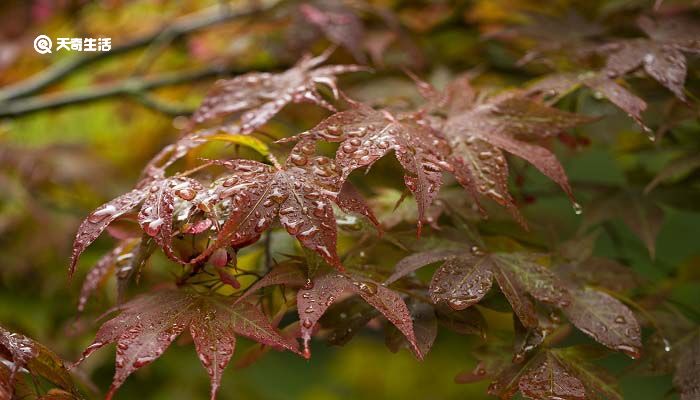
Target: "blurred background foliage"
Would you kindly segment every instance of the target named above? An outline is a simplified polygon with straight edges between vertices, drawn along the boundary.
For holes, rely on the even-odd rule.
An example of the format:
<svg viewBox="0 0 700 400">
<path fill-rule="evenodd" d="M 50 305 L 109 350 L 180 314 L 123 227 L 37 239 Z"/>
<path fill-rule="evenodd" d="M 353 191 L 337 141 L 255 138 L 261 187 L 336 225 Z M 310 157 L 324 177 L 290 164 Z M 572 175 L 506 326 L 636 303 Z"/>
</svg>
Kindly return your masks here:
<svg viewBox="0 0 700 400">
<path fill-rule="evenodd" d="M 77 224 L 96 206 L 130 189 L 147 161 L 165 145 L 174 142 L 183 123 L 179 115 L 196 107 L 215 77 L 246 70 L 279 70 L 291 65 L 304 51 L 325 49 L 327 41 L 307 43 L 285 10 L 292 2 L 248 18 L 234 19 L 174 38 L 160 36 L 149 45 L 92 63 L 42 91 L 41 99 L 184 72 L 207 71 L 206 77 L 145 91 L 127 89 L 121 95 L 0 119 L 0 320 L 6 328 L 27 334 L 72 361 L 94 337 L 96 316 L 116 302 L 111 281 L 81 318 L 76 313 L 79 283 L 87 267 L 112 247 L 112 238 L 102 237 L 84 255 L 78 275 L 71 283 L 65 273 Z M 613 258 L 630 266 L 677 307 L 696 319 L 700 314 L 700 174 L 700 132 L 696 103 L 689 107 L 669 104 L 666 90 L 653 82 L 631 79 L 650 104 L 644 118 L 660 137 L 653 143 L 629 117 L 584 89 L 561 100 L 562 108 L 604 118 L 578 129 L 555 146 L 585 212 L 577 217 L 563 194 L 531 167 L 517 161 L 512 162 L 513 189 L 534 232 L 527 233 L 497 212 L 481 226 L 485 231 L 502 232 L 525 242 L 536 236 L 538 242 L 559 243 L 591 230 L 595 231 L 594 254 Z M 408 41 L 374 51 L 382 59 L 370 84 L 363 73 L 344 78 L 342 85 L 352 97 L 397 104 L 418 95 L 401 68 L 414 69 L 439 86 L 454 74 L 466 70 L 477 71 L 480 85 L 516 86 L 553 69 L 542 63 L 515 65 L 532 43 L 526 34 L 506 41 L 488 36 L 505 28 L 529 21 L 528 12 L 563 15 L 573 10 L 587 18 L 603 21 L 619 35 L 636 35 L 628 21 L 635 11 L 654 8 L 654 1 L 637 0 L 553 1 L 508 0 L 432 1 L 373 0 L 372 8 L 392 10 Z M 480 339 L 442 331 L 424 362 L 417 362 L 406 350 L 391 354 L 371 325 L 345 347 L 316 345 L 313 360 L 307 361 L 288 353 L 271 352 L 249 368 L 227 370 L 219 398 L 258 399 L 430 399 L 485 398 L 486 383 L 456 386 L 452 380 L 459 371 L 472 369 L 476 362 L 469 351 Z M 57 37 L 111 37 L 114 46 L 157 32 L 186 16 L 207 9 L 244 9 L 267 1 L 137 0 L 32 0 L 0 3 L 0 84 L 4 89 L 80 54 L 62 51 L 42 56 L 32 51 L 32 42 L 37 33 Z M 209 384 L 190 346 L 175 346 L 159 360 L 129 378 L 116 398 L 180 399 L 203 398 Z M 374 194 L 375 209 L 386 224 L 398 213 L 414 214 L 414 205 L 407 201 L 392 215 L 393 204 L 402 191 L 394 162 L 384 159 L 359 184 L 365 192 Z M 629 362 L 619 355 L 604 360 L 620 375 L 625 399 L 663 399 L 671 389 L 671 377 L 640 377 L 630 373 Z M 311 127 L 328 113 L 312 106 L 287 107 L 264 131 L 274 137 L 287 136 Z M 94 356 L 79 369 L 86 386 L 97 393 L 110 385 L 113 353 L 105 349 Z M 595 215 L 611 211 L 606 195 L 630 192 L 653 203 L 644 209 L 623 198 L 621 211 L 646 213 L 595 220 Z M 169 278 L 168 263 L 161 256 L 144 271 L 137 292 Z M 377 18 L 364 14 L 368 28 L 363 45 L 370 50 L 391 34 Z M 645 244 L 630 219 L 659 229 L 657 239 Z M 700 79 L 696 60 L 689 60 L 687 89 L 698 94 Z M 486 312 L 489 325 L 510 327 L 509 314 Z M 194 166 L 198 155 L 231 151 L 222 145 L 214 145 L 186 159 L 183 166 Z M 372 260 L 390 270 L 401 255 L 386 252 Z M 646 186 L 670 165 L 677 165 L 648 194 L 641 195 Z M 333 62 L 353 62 L 352 54 L 342 48 L 333 55 Z M 556 70 L 575 69 L 574 60 L 555 58 Z M 274 240 L 277 252 L 294 244 L 283 234 Z M 242 265 L 259 262 L 259 249 L 238 260 Z M 692 3 L 667 1 L 661 7 L 671 8 Z"/>
</svg>

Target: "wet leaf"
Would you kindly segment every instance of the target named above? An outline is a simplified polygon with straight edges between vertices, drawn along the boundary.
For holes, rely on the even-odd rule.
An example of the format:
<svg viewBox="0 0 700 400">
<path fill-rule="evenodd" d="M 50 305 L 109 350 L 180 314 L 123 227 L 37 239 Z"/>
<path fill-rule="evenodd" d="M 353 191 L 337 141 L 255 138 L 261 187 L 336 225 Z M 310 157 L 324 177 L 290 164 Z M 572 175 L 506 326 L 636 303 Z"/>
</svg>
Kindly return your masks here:
<svg viewBox="0 0 700 400">
<path fill-rule="evenodd" d="M 89 215 L 87 219 L 83 221 L 78 229 L 73 245 L 72 255 L 69 270 L 70 276 L 74 273 L 76 265 L 81 254 L 106 228 L 110 223 L 120 216 L 130 211 L 140 204 L 145 198 L 147 194 L 144 189 L 135 189 L 99 207 Z"/>
<path fill-rule="evenodd" d="M 110 252 L 101 257 L 88 273 L 86 276 L 82 286 L 78 303 L 78 311 L 83 312 L 87 301 L 92 294 L 104 281 L 109 274 L 114 271 L 115 267 L 118 262 L 121 255 L 126 249 L 135 245 L 134 240 L 128 240 L 122 242 L 118 245 Z"/>
<path fill-rule="evenodd" d="M 324 85 L 332 90 L 333 95 L 337 98 L 339 93 L 336 83 L 336 76 L 340 74 L 366 70 L 366 68 L 355 65 L 335 65 L 319 67 L 331 53 L 326 52 L 316 57 L 305 56 L 292 68 L 279 74 L 265 73 L 250 73 L 227 80 L 222 80 L 216 83 L 193 116 L 193 121 L 199 123 L 232 115 L 240 115 L 240 126 L 235 128 L 230 126 L 226 129 L 233 134 L 248 134 L 265 124 L 287 104 L 306 102 L 317 104 L 334 112 L 334 107 L 322 98 L 317 89 L 318 84 Z"/>
<path fill-rule="evenodd" d="M 270 153 L 269 146 L 262 141 L 252 136 L 248 135 L 215 134 L 213 135 L 207 136 L 204 138 L 208 141 L 220 141 L 248 147 L 254 150 L 260 154 L 264 156 L 268 155 Z"/>
<path fill-rule="evenodd" d="M 334 273 L 328 273 L 323 275 L 315 277 L 308 288 L 302 288 L 297 294 L 297 306 L 302 328 L 302 336 L 305 346 L 305 351 L 308 352 L 308 344 L 316 324 L 328 308 L 332 304 L 346 291 L 358 295 L 380 312 L 404 335 L 419 358 L 423 357 L 417 342 L 410 313 L 403 299 L 395 292 L 375 282 L 363 280 L 355 280 L 348 276 Z"/>
<path fill-rule="evenodd" d="M 458 182 L 470 192 L 486 196 L 509 209 L 516 219 L 524 223 L 507 188 L 508 168 L 503 150 L 526 160 L 546 176 L 558 184 L 574 202 L 573 194 L 562 166 L 551 151 L 529 141 L 547 138 L 584 123 L 589 122 L 590 118 L 558 110 L 517 96 L 501 95 L 473 105 L 470 109 L 450 117 L 445 121 L 443 132 L 453 152 L 451 159 Z"/>
<path fill-rule="evenodd" d="M 446 305 L 438 304 L 435 309 L 439 324 L 457 333 L 467 335 L 478 335 L 483 337 L 486 333 L 487 323 L 484 317 L 478 309 L 474 307 L 467 308 L 462 310 L 456 310 Z"/>
<path fill-rule="evenodd" d="M 282 285 L 294 287 L 302 287 L 308 280 L 307 275 L 303 270 L 301 266 L 294 262 L 285 262 L 274 266 L 267 274 L 248 288 L 246 292 L 237 299 L 236 303 L 240 302 L 254 293 L 263 288 L 274 285 Z"/>
<path fill-rule="evenodd" d="M 464 250 L 457 250 L 451 249 L 449 250 L 440 250 L 421 252 L 412 254 L 404 258 L 397 263 L 394 268 L 394 271 L 390 277 L 386 279 L 385 284 L 390 284 L 426 265 L 445 260 L 463 254 Z"/>
<path fill-rule="evenodd" d="M 620 76 L 628 73 L 638 68 L 643 68 L 645 72 L 676 95 L 680 100 L 685 100 L 684 87 L 687 71 L 686 60 L 684 52 L 699 52 L 700 49 L 697 44 L 697 22 L 689 18 L 662 18 L 655 21 L 645 17 L 640 19 L 639 25 L 651 39 L 632 39 L 616 43 L 604 69 L 605 73 L 609 76 Z M 611 46 L 606 46 L 603 51 L 605 51 Z"/>
<path fill-rule="evenodd" d="M 538 93 L 548 96 L 561 96 L 575 90 L 581 86 L 585 86 L 593 91 L 593 96 L 597 98 L 601 97 L 605 98 L 632 118 L 643 129 L 649 133 L 650 129 L 643 123 L 642 114 L 647 108 L 647 103 L 642 99 L 631 92 L 619 83 L 605 75 L 601 73 L 588 72 L 578 73 L 560 73 L 547 76 L 538 80 L 528 88 L 528 94 Z"/>
<path fill-rule="evenodd" d="M 420 349 L 420 354 L 427 355 L 431 348 L 437 336 L 438 330 L 438 320 L 433 306 L 425 303 L 410 303 L 409 308 L 413 321 L 413 327 L 418 345 Z M 397 352 L 401 347 L 411 347 L 399 330 L 392 326 L 385 328 L 385 342 L 392 352 Z"/>
<path fill-rule="evenodd" d="M 426 221 L 426 211 L 435 198 L 442 183 L 442 171 L 445 166 L 443 153 L 447 151 L 446 144 L 429 126 L 412 114 L 394 115 L 385 110 L 378 111 L 362 104 L 355 104 L 352 109 L 335 114 L 323 121 L 314 128 L 291 139 L 301 141 L 297 146 L 304 146 L 307 141 L 321 140 L 341 143 L 336 153 L 336 162 L 344 178 L 356 169 L 370 166 L 393 150 L 404 171 L 404 182 L 414 195 L 418 206 L 419 226 Z"/>
<path fill-rule="evenodd" d="M 251 304 L 243 302 L 233 306 L 230 299 L 216 296 L 205 296 L 186 290 L 165 289 L 136 298 L 120 307 L 120 314 L 102 325 L 97 333 L 94 341 L 83 353 L 80 362 L 100 348 L 110 343 L 117 343 L 116 370 L 107 398 L 111 398 L 127 377 L 133 372 L 157 359 L 183 331 L 189 327 L 201 362 L 210 376 L 212 383 L 211 399 L 215 398 L 223 370 L 227 365 L 233 353 L 236 335 L 241 335 L 261 343 L 277 348 L 296 351 L 296 345 L 277 333 L 262 312 Z"/>
<path fill-rule="evenodd" d="M 381 315 L 379 311 L 366 302 L 358 296 L 353 296 L 339 302 L 332 304 L 319 321 L 319 325 L 328 329 L 327 338 L 328 343 L 339 346 L 345 345 L 364 327 L 372 320 Z M 394 327 L 392 331 L 393 324 L 385 328 L 387 332 L 396 332 L 400 340 L 403 338 L 402 334 Z"/>
<path fill-rule="evenodd" d="M 430 284 L 430 295 L 433 303 L 444 303 L 456 310 L 461 310 L 479 302 L 491 288 L 492 280 L 495 279 L 518 317 L 526 327 L 538 327 L 538 322 L 531 296 L 540 301 L 562 307 L 570 303 L 570 297 L 566 288 L 550 270 L 539 263 L 540 255 L 525 253 L 487 253 L 475 246 L 462 250 L 440 250 L 414 254 L 400 261 L 397 265 L 394 273 L 387 282 L 391 282 L 423 266 L 439 260 L 447 260 L 436 271 Z"/>
<path fill-rule="evenodd" d="M 533 399 L 556 399 L 569 400 L 586 399 L 585 390 L 583 385 L 580 380 L 568 372 L 565 366 L 561 364 L 557 357 L 549 352 L 545 352 L 534 361 L 527 371 L 520 379 L 518 384 L 520 391 L 525 397 Z"/>
<path fill-rule="evenodd" d="M 641 330 L 636 318 L 629 308 L 619 301 L 606 293 L 588 288 L 571 291 L 571 304 L 563 309 L 565 315 L 576 327 L 600 343 L 614 350 L 621 351 L 635 359 L 641 356 Z"/>
<path fill-rule="evenodd" d="M 217 249 L 227 245 L 238 246 L 254 242 L 278 218 L 289 234 L 295 236 L 303 246 L 318 253 L 328 264 L 343 270 L 336 251 L 337 226 L 331 203 L 335 203 L 347 210 L 361 213 L 376 222 L 369 208 L 356 192 L 343 185 L 343 178 L 332 159 L 313 155 L 313 147 L 298 146 L 290 155 L 284 167 L 276 167 L 249 160 L 236 160 L 219 162 L 235 174 L 220 179 L 220 187 L 216 188 L 216 202 L 228 202 L 230 210 L 228 217 L 218 233 L 216 242 L 191 262 L 199 262 L 206 259 Z"/>
<path fill-rule="evenodd" d="M 576 263 L 565 264 L 558 267 L 557 274 L 572 282 L 579 282 L 590 286 L 603 288 L 616 292 L 625 292 L 633 289 L 637 287 L 643 282 L 642 278 L 629 267 L 610 259 L 599 257 L 591 257 L 580 262 Z"/>
<path fill-rule="evenodd" d="M 176 177 L 156 181 L 147 188 L 148 192 L 138 215 L 138 221 L 145 233 L 152 237 L 170 259 L 183 264 L 187 262 L 176 255 L 172 247 L 173 223 L 173 217 L 176 201 L 192 202 L 203 188 L 198 181 L 183 177 Z"/>
<path fill-rule="evenodd" d="M 594 399 L 622 400 L 623 398 L 618 387 L 616 379 L 608 374 L 605 370 L 593 364 L 585 349 L 581 346 L 574 346 L 563 348 L 550 350 L 571 375 L 578 379 L 584 385 L 586 392 L 586 398 Z"/>
<path fill-rule="evenodd" d="M 491 288 L 493 269 L 490 264 L 491 260 L 486 257 L 461 256 L 447 260 L 434 274 L 430 286 L 430 295 L 433 303 L 444 302 L 452 308 L 456 310 L 464 309 L 480 301 Z"/>
<path fill-rule="evenodd" d="M 59 387 L 72 393 L 77 393 L 72 378 L 61 359 L 54 353 L 43 345 L 21 334 L 12 332 L 0 327 L 0 356 L 11 363 L 7 370 L 0 369 L 0 379 L 8 378 L 7 379 L 8 386 L 0 380 L 0 393 L 4 390 L 11 392 L 14 385 L 16 373 L 24 369 L 32 375 L 46 379 Z"/>
<path fill-rule="evenodd" d="M 361 48 L 364 34 L 364 28 L 362 22 L 354 12 L 348 7 L 339 2 L 325 1 L 313 5 L 310 3 L 304 3 L 299 6 L 299 10 L 304 18 L 309 23 L 317 27 L 331 42 L 344 47 L 349 51 L 358 62 L 363 63 L 367 60 Z"/>
</svg>

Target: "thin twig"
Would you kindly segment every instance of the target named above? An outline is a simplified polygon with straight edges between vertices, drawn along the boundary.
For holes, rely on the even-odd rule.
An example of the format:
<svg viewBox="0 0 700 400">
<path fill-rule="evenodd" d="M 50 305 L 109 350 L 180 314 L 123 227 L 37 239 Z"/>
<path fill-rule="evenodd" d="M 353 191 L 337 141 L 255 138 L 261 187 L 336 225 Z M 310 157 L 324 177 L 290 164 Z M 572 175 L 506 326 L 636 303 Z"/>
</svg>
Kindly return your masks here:
<svg viewBox="0 0 700 400">
<path fill-rule="evenodd" d="M 38 96 L 14 101 L 4 104 L 0 102 L 0 118 L 9 117 L 15 117 L 38 111 L 54 109 L 70 105 L 75 105 L 102 99 L 121 96 L 130 96 L 135 98 L 146 106 L 162 111 L 174 111 L 163 109 L 162 104 L 157 104 L 151 101 L 145 101 L 144 93 L 149 90 L 162 87 L 195 81 L 219 75 L 249 72 L 249 69 L 233 68 L 225 68 L 217 66 L 200 70 L 171 73 L 152 78 L 129 78 L 113 83 L 92 88 L 84 89 L 44 96 Z"/>
<path fill-rule="evenodd" d="M 64 78 L 79 69 L 101 60 L 147 46 L 159 39 L 166 38 L 171 41 L 184 35 L 206 28 L 241 18 L 252 17 L 271 10 L 284 2 L 281 1 L 264 7 L 258 4 L 244 10 L 234 11 L 229 8 L 211 7 L 193 14 L 181 17 L 162 29 L 114 47 L 109 52 L 84 53 L 80 56 L 67 59 L 30 78 L 8 86 L 0 92 L 0 102 L 26 97 L 35 93 Z"/>
</svg>

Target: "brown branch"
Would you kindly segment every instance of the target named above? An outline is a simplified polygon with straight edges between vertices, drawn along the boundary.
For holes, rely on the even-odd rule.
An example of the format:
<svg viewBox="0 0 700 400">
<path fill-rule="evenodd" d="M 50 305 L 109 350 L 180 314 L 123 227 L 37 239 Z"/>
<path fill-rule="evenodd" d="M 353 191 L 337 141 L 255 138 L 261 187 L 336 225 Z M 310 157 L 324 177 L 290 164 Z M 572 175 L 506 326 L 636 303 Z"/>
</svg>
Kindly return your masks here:
<svg viewBox="0 0 700 400">
<path fill-rule="evenodd" d="M 252 17 L 271 10 L 284 2 L 282 1 L 266 6 L 262 6 L 256 1 L 253 6 L 247 9 L 235 11 L 228 7 L 212 7 L 193 14 L 181 17 L 159 31 L 140 37 L 114 47 L 109 52 L 87 53 L 62 61 L 32 77 L 8 86 L 0 92 L 0 102 L 5 102 L 34 94 L 69 75 L 79 69 L 100 60 L 134 50 L 149 45 L 153 42 L 165 37 L 169 40 L 173 40 L 189 33 L 230 21 L 241 18 Z"/>
<path fill-rule="evenodd" d="M 7 103 L 0 103 L 0 118 L 15 117 L 39 111 L 54 109 L 113 97 L 130 96 L 147 106 L 168 114 L 168 110 L 163 109 L 162 104 L 153 101 L 144 95 L 149 90 L 161 87 L 195 81 L 219 75 L 249 72 L 249 69 L 234 68 L 226 68 L 216 66 L 196 71 L 176 72 L 150 78 L 129 78 L 113 83 L 91 88 L 59 93 L 54 95 L 38 96 L 17 100 Z"/>
</svg>

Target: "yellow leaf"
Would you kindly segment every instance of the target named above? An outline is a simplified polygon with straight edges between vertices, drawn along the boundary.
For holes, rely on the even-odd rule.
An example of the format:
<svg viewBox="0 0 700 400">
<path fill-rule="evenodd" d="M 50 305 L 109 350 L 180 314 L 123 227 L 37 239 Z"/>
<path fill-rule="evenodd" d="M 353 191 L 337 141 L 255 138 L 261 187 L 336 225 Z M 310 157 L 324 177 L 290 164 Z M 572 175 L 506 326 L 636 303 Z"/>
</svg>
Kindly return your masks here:
<svg viewBox="0 0 700 400">
<path fill-rule="evenodd" d="M 258 139 L 254 137 L 247 135 L 216 134 L 202 138 L 211 141 L 222 141 L 242 145 L 250 148 L 254 150 L 264 156 L 269 155 L 269 147 L 265 143 Z"/>
</svg>

